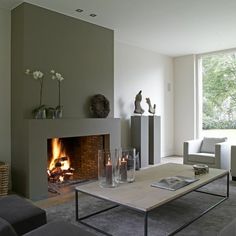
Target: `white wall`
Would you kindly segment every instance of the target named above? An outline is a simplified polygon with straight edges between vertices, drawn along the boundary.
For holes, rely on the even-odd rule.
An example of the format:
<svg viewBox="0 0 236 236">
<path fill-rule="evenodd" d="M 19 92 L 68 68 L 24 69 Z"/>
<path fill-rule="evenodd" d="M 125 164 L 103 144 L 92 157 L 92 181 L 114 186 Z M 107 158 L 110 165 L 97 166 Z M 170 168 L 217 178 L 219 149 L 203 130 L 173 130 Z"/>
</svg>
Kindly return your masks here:
<svg viewBox="0 0 236 236">
<path fill-rule="evenodd" d="M 11 129 L 10 128 L 10 118 L 11 120 L 10 111 L 10 59 L 11 27 L 11 17 L 10 10 L 0 9 L 0 135 L 0 161 L 4 161 L 10 163 L 11 159 L 11 154 L 10 133 Z"/>
<path fill-rule="evenodd" d="M 191 139 L 195 138 L 195 114 L 196 110 L 195 97 L 195 63 L 195 58 L 193 54 L 188 56 L 184 56 L 175 58 L 174 61 L 174 108 L 175 112 L 174 118 L 174 122 L 175 132 L 174 130 L 175 138 L 174 140 L 175 144 L 175 155 L 182 155 L 183 151 L 183 142 Z"/>
<path fill-rule="evenodd" d="M 114 109 L 115 117 L 122 118 L 122 125 L 121 132 L 122 142 L 121 140 L 122 147 L 126 147 L 130 146 L 130 118 L 133 114 L 134 108 L 134 102 L 136 94 L 141 90 L 142 90 L 143 99 L 141 104 L 145 111 L 144 115 L 148 115 L 148 106 L 145 100 L 146 97 L 150 97 L 152 104 L 157 104 L 156 115 L 161 115 L 161 127 L 162 131 L 161 135 L 162 143 L 162 151 L 161 156 L 173 155 L 173 139 L 174 135 L 173 118 L 173 59 L 167 56 L 161 55 L 157 53 L 126 44 L 115 41 L 115 70 L 114 93 Z"/>
</svg>

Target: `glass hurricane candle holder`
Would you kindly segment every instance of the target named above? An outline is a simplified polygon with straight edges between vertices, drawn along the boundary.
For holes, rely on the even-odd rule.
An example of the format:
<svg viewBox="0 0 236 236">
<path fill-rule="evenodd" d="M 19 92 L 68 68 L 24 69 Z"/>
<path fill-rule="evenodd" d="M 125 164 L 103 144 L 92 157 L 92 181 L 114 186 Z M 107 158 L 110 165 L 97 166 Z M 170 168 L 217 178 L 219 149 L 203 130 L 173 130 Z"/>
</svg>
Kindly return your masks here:
<svg viewBox="0 0 236 236">
<path fill-rule="evenodd" d="M 119 158 L 119 182 L 122 183 L 128 182 L 129 183 L 134 182 L 135 178 L 136 159 L 136 152 L 135 148 L 129 148 L 131 149 L 123 150 L 122 149 L 122 153 L 120 157 Z"/>
<path fill-rule="evenodd" d="M 119 167 L 119 162 L 120 150 L 118 149 L 114 149 L 116 150 L 99 150 L 98 153 L 98 177 L 99 185 L 102 187 L 115 187 L 118 185 Z"/>
</svg>

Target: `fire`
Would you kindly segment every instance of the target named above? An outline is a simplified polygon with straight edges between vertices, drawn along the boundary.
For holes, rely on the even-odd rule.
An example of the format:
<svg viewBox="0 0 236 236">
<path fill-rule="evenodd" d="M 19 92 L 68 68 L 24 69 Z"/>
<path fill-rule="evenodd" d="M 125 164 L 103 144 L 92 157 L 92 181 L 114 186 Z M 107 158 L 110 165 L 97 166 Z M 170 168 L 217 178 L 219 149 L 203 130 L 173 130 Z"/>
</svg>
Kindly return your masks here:
<svg viewBox="0 0 236 236">
<path fill-rule="evenodd" d="M 67 156 L 62 143 L 59 138 L 56 138 L 52 139 L 52 156 L 47 170 L 48 180 L 51 183 L 60 183 L 69 180 L 73 175 L 74 169 L 70 167 L 70 159 L 68 155 Z"/>
<path fill-rule="evenodd" d="M 59 163 L 61 164 L 60 168 L 63 170 L 68 170 L 70 167 L 70 161 L 69 156 L 68 158 L 63 148 L 63 147 L 59 138 L 55 138 L 53 139 L 52 140 L 52 156 L 51 161 L 48 168 L 50 171 L 54 169 L 56 167 L 57 163 Z M 65 157 L 67 158 L 64 158 Z"/>
</svg>

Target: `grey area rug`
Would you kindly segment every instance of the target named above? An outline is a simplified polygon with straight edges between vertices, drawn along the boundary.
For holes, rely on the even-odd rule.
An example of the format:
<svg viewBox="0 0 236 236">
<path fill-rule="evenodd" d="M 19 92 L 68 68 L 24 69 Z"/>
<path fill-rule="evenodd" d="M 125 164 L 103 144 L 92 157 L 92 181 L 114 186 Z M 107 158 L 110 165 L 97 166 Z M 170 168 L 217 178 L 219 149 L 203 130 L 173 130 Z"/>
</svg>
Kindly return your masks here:
<svg viewBox="0 0 236 236">
<path fill-rule="evenodd" d="M 148 236 L 162 236 L 166 235 L 182 225 L 221 199 L 218 197 L 195 192 L 193 192 L 156 209 L 149 214 L 148 223 Z M 143 234 L 144 214 L 134 211 L 121 206 L 103 213 L 89 218 L 84 221 L 115 236 L 121 235 L 134 236 L 142 236 Z M 184 236 L 205 235 L 210 236 L 216 235 L 236 217 L 236 182 L 230 180 L 230 198 L 222 203 L 202 217 L 175 235 Z M 52 207 L 46 209 L 48 221 L 57 220 L 64 220 L 81 227 L 100 236 L 101 234 L 75 221 L 75 201 L 71 201 L 66 203 Z M 113 204 L 107 202 L 84 194 L 79 194 L 79 212 L 80 216 L 85 215 L 112 205 Z M 200 189 L 220 194 L 225 194 L 226 190 L 226 179 L 223 178 Z"/>
</svg>

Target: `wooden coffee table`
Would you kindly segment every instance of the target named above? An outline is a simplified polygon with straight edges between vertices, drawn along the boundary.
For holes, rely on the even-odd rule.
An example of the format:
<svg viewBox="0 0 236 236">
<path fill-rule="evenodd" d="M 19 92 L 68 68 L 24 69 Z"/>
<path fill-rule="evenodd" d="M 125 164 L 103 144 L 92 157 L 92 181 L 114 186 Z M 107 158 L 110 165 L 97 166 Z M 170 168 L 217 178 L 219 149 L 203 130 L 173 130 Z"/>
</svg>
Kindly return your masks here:
<svg viewBox="0 0 236 236">
<path fill-rule="evenodd" d="M 136 172 L 135 182 L 133 183 L 122 184 L 115 188 L 101 188 L 97 181 L 75 187 L 76 204 L 75 202 L 76 212 L 76 220 L 105 234 L 106 235 L 112 235 L 82 221 L 85 220 L 84 219 L 118 206 L 124 206 L 140 212 L 144 213 L 144 235 L 148 236 L 148 216 L 149 212 L 164 204 L 181 197 L 193 191 L 195 191 L 215 196 L 222 197 L 220 201 L 207 209 L 198 216 L 177 229 L 169 235 L 173 235 L 181 230 L 221 203 L 229 197 L 229 171 L 218 169 L 210 169 L 208 174 L 197 176 L 199 180 L 175 191 L 171 191 L 159 188 L 151 187 L 151 184 L 165 177 L 174 176 L 179 176 L 194 177 L 194 172 L 192 167 L 193 166 L 169 163 L 158 166 L 152 167 L 142 170 Z M 86 194 L 117 204 L 116 205 L 95 213 L 83 217 L 79 217 L 78 196 L 79 191 Z M 211 193 L 198 190 L 199 188 L 227 175 L 227 189 L 225 195 Z"/>
</svg>

